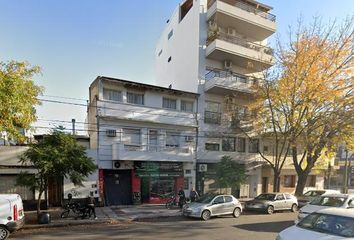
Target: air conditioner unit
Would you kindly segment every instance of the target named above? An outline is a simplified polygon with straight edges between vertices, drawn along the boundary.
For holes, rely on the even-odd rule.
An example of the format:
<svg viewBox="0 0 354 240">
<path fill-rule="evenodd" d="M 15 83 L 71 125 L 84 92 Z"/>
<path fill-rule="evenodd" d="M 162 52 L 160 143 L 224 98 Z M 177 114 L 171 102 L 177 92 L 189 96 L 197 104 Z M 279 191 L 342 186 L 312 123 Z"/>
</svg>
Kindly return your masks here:
<svg viewBox="0 0 354 240">
<path fill-rule="evenodd" d="M 194 137 L 192 136 L 185 136 L 185 142 L 193 142 L 194 141 Z"/>
<path fill-rule="evenodd" d="M 112 165 L 113 169 L 125 170 L 132 169 L 133 169 L 133 162 L 127 161 L 113 161 L 113 167 Z"/>
<path fill-rule="evenodd" d="M 198 171 L 201 172 L 207 172 L 207 164 L 199 164 Z"/>
<path fill-rule="evenodd" d="M 107 129 L 106 132 L 106 136 L 111 137 L 116 137 L 116 130 L 114 129 Z"/>
<path fill-rule="evenodd" d="M 224 63 L 224 69 L 229 70 L 233 69 L 232 68 L 232 61 L 228 60 L 225 60 Z"/>
<path fill-rule="evenodd" d="M 236 30 L 233 28 L 227 28 L 227 34 L 232 36 L 236 36 Z"/>
</svg>

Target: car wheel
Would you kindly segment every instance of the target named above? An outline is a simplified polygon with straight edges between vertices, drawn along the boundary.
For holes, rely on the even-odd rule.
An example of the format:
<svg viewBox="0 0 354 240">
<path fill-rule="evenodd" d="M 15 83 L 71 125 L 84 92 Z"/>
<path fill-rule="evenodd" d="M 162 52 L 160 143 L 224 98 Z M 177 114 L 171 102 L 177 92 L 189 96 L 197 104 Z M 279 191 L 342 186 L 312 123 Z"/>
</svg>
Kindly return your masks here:
<svg viewBox="0 0 354 240">
<path fill-rule="evenodd" d="M 293 212 L 296 212 L 298 210 L 298 206 L 295 204 L 293 204 L 291 208 L 292 213 Z"/>
<path fill-rule="evenodd" d="M 4 240 L 8 238 L 9 234 L 9 232 L 7 228 L 3 226 L 0 226 L 0 240 Z"/>
<path fill-rule="evenodd" d="M 266 212 L 269 214 L 273 214 L 274 212 L 274 207 L 272 206 L 268 206 Z"/>
<path fill-rule="evenodd" d="M 239 208 L 235 208 L 233 212 L 233 217 L 236 218 L 240 217 L 241 213 L 241 209 Z"/>
<path fill-rule="evenodd" d="M 202 213 L 201 218 L 205 221 L 209 220 L 211 216 L 211 212 L 208 210 L 204 210 Z"/>
</svg>

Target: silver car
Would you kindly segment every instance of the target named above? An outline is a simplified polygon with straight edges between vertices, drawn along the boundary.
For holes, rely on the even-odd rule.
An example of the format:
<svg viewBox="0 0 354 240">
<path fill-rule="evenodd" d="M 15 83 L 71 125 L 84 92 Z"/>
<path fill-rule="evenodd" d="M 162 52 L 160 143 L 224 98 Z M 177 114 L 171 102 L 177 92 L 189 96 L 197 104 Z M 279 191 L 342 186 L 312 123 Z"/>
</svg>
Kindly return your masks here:
<svg viewBox="0 0 354 240">
<path fill-rule="evenodd" d="M 200 198 L 195 202 L 187 204 L 183 207 L 182 212 L 184 216 L 199 218 L 203 219 L 205 221 L 209 219 L 213 216 L 228 215 L 233 215 L 233 217 L 237 218 L 241 215 L 242 207 L 240 203 L 236 198 L 231 195 L 223 195 L 207 194 Z"/>
<path fill-rule="evenodd" d="M 261 194 L 254 199 L 250 201 L 247 201 L 245 205 L 245 209 L 248 210 L 263 211 L 269 214 L 271 214 L 275 211 L 282 210 L 290 210 L 293 212 L 297 211 L 298 207 L 297 197 L 287 193 L 263 193 L 265 194 Z"/>
</svg>

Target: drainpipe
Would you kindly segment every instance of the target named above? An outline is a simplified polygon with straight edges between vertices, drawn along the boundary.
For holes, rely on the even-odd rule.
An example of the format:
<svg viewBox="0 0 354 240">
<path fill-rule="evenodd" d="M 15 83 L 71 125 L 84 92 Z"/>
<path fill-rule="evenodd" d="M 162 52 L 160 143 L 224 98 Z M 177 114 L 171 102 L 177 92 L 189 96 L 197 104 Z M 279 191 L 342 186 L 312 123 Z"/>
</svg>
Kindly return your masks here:
<svg viewBox="0 0 354 240">
<path fill-rule="evenodd" d="M 199 95 L 196 99 L 196 111 L 195 116 L 196 126 L 195 130 L 196 128 L 195 134 L 196 138 L 195 143 L 195 161 L 193 165 L 194 165 L 195 173 L 195 177 L 194 188 L 197 192 L 197 177 L 198 171 L 197 166 L 198 156 L 198 152 L 199 134 L 199 122 L 198 118 L 199 108 Z M 199 194 L 201 194 L 200 192 Z"/>
</svg>

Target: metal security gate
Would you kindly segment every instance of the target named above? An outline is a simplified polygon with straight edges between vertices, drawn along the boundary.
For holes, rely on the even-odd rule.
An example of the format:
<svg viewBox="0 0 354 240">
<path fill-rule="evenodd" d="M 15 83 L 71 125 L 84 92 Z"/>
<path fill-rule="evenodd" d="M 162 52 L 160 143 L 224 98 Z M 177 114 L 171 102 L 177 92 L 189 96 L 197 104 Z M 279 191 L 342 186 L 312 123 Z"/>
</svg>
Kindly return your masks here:
<svg viewBox="0 0 354 240">
<path fill-rule="evenodd" d="M 128 205 L 132 204 L 132 199 L 131 170 L 104 170 L 104 186 L 106 205 L 110 206 L 111 205 Z"/>
</svg>

